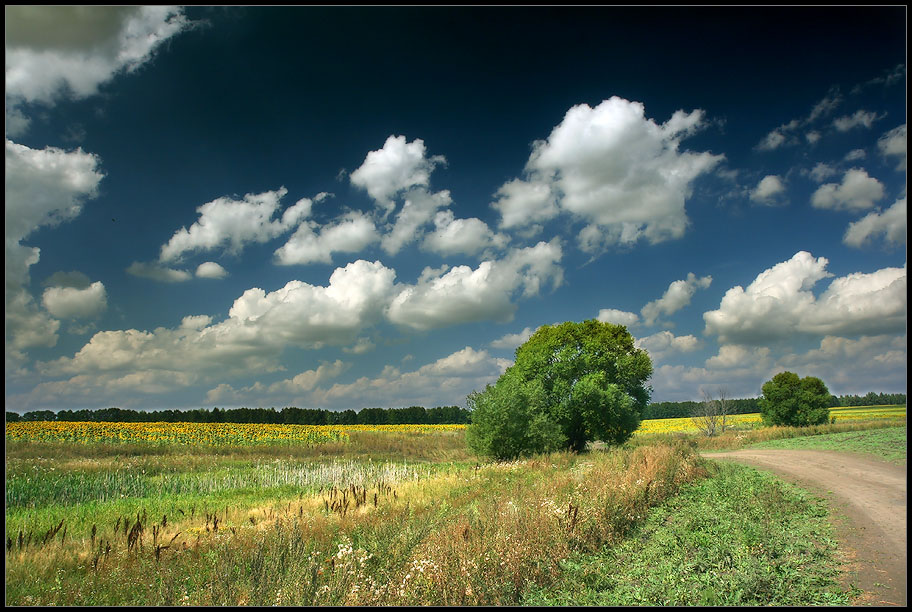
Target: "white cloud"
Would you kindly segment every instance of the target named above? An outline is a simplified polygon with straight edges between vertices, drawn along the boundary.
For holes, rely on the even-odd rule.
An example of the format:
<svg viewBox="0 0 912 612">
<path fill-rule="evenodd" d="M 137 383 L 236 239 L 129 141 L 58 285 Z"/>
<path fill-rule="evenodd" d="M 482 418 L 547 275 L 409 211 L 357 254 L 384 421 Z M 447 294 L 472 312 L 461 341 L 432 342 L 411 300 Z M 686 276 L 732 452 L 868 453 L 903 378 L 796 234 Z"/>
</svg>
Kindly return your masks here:
<svg viewBox="0 0 912 612">
<path fill-rule="evenodd" d="M 785 144 L 787 140 L 787 138 L 781 127 L 775 129 L 766 135 L 756 147 L 760 150 L 764 150 L 769 151 L 774 150 Z"/>
<path fill-rule="evenodd" d="M 869 129 L 873 126 L 873 122 L 883 118 L 884 114 L 879 115 L 875 113 L 862 110 L 858 110 L 854 114 L 840 117 L 834 120 L 833 125 L 839 132 L 846 132 L 858 127 L 863 127 Z"/>
<path fill-rule="evenodd" d="M 559 214 L 556 197 L 550 184 L 544 181 L 526 181 L 519 179 L 514 179 L 501 186 L 495 194 L 499 198 L 491 205 L 501 214 L 500 227 L 504 229 L 518 228 L 536 224 L 552 219 Z"/>
<path fill-rule="evenodd" d="M 830 183 L 820 186 L 811 197 L 811 205 L 816 208 L 839 210 L 850 210 L 855 211 L 873 207 L 875 202 L 884 196 L 884 187 L 877 179 L 870 177 L 864 169 L 854 168 L 847 171 L 840 184 Z"/>
<path fill-rule="evenodd" d="M 826 270 L 827 260 L 822 257 L 816 259 L 809 253 L 801 251 L 791 258 L 761 273 L 746 289 L 737 286 L 727 291 L 718 309 L 704 313 L 705 333 L 718 336 L 720 342 L 727 344 L 764 345 L 801 334 L 815 336 L 846 334 L 875 334 L 903 331 L 905 326 L 906 268 L 885 268 L 869 274 L 857 273 L 834 279 L 818 298 L 810 291 L 818 281 L 831 276 Z"/>
<path fill-rule="evenodd" d="M 866 153 L 864 149 L 854 149 L 845 155 L 844 158 L 845 161 L 856 161 L 861 160 L 866 158 Z"/>
<path fill-rule="evenodd" d="M 358 408 L 365 406 L 414 406 L 464 405 L 465 397 L 474 390 L 481 390 L 488 384 L 494 382 L 512 364 L 509 360 L 491 357 L 485 350 L 479 351 L 467 346 L 459 351 L 412 371 L 404 372 L 393 366 L 386 366 L 378 377 L 363 377 L 346 384 L 338 383 L 327 389 L 316 389 L 309 395 L 313 404 L 337 409 Z"/>
<path fill-rule="evenodd" d="M 815 166 L 809 173 L 812 179 L 819 183 L 821 183 L 828 178 L 829 178 L 838 174 L 838 170 L 824 163 L 820 162 L 815 165 Z"/>
<path fill-rule="evenodd" d="M 377 322 L 381 317 L 383 307 L 388 303 L 392 294 L 395 271 L 384 266 L 378 261 L 370 262 L 358 260 L 334 271 L 330 277 L 328 287 L 315 286 L 297 280 L 288 282 L 284 287 L 268 294 L 259 288 L 249 289 L 235 301 L 229 312 L 229 319 L 215 330 L 230 339 L 242 339 L 253 333 L 260 337 L 257 342 L 283 346 L 290 344 L 302 347 L 318 348 L 324 345 L 349 345 L 361 330 Z"/>
<path fill-rule="evenodd" d="M 623 325 L 628 327 L 640 324 L 639 316 L 635 313 L 613 309 L 601 309 L 596 317 L 600 322 L 611 323 L 617 325 Z"/>
<path fill-rule="evenodd" d="M 305 197 L 284 212 L 281 219 L 272 218 L 279 208 L 280 201 L 288 191 L 283 187 L 277 190 L 254 194 L 246 194 L 242 200 L 235 200 L 229 197 L 220 197 L 197 208 L 201 218 L 188 229 L 184 227 L 175 232 L 167 244 L 161 246 L 160 261 L 166 263 L 179 259 L 185 252 L 206 251 L 225 246 L 230 252 L 237 253 L 249 242 L 263 243 L 287 231 L 310 214 L 312 201 Z"/>
<path fill-rule="evenodd" d="M 881 153 L 885 157 L 895 157 L 898 161 L 896 169 L 903 172 L 906 168 L 907 148 L 906 139 L 906 123 L 883 134 L 878 140 L 878 147 Z"/>
<path fill-rule="evenodd" d="M 833 394 L 863 394 L 873 390 L 895 391 L 905 391 L 905 387 L 895 389 L 896 380 L 905 381 L 907 369 L 906 334 L 869 336 L 853 339 L 835 336 L 827 336 L 821 339 L 819 347 L 802 354 L 790 354 L 778 359 L 779 368 L 802 372 L 803 376 L 816 376 L 822 379 Z"/>
<path fill-rule="evenodd" d="M 560 208 L 587 222 L 588 227 L 580 237 L 581 247 L 593 253 L 615 243 L 628 244 L 644 239 L 651 243 L 682 237 L 688 222 L 684 204 L 690 196 L 693 181 L 716 166 L 725 156 L 679 151 L 680 141 L 703 126 L 703 112 L 698 110 L 688 114 L 678 110 L 666 123 L 660 125 L 647 118 L 643 104 L 614 97 L 592 108 L 585 104 L 572 107 L 546 140 L 536 142 L 525 169 L 532 182 L 541 184 L 546 180 L 557 195 Z M 515 212 L 510 206 L 502 205 L 501 212 Z M 542 203 L 537 210 L 550 210 Z"/>
<path fill-rule="evenodd" d="M 156 263 L 144 262 L 134 262 L 125 270 L 131 275 L 143 278 L 147 278 L 155 281 L 172 283 L 189 281 L 192 277 L 189 272 L 160 265 Z"/>
<path fill-rule="evenodd" d="M 315 222 L 302 222 L 286 244 L 275 251 L 276 262 L 283 265 L 304 264 L 315 262 L 331 263 L 334 252 L 358 252 L 381 239 L 373 222 L 361 212 L 353 211 L 344 215 L 333 223 L 319 228 Z"/>
<path fill-rule="evenodd" d="M 337 360 L 333 362 L 323 362 L 314 370 L 306 370 L 290 378 L 267 385 L 257 382 L 252 385 L 236 390 L 229 384 L 223 383 L 208 392 L 206 396 L 206 403 L 235 404 L 252 404 L 256 406 L 273 405 L 292 405 L 300 403 L 312 391 L 321 383 L 336 378 L 352 366 L 350 364 Z"/>
<path fill-rule="evenodd" d="M 195 272 L 195 275 L 200 278 L 205 278 L 218 279 L 225 278 L 228 274 L 224 268 L 216 262 L 209 261 L 203 263 L 198 266 Z"/>
<path fill-rule="evenodd" d="M 107 294 L 104 286 L 100 281 L 96 281 L 88 287 L 83 289 L 72 287 L 49 287 L 45 289 L 42 300 L 45 307 L 51 315 L 60 319 L 85 318 L 92 318 L 101 314 L 107 307 Z"/>
<path fill-rule="evenodd" d="M 794 119 L 776 128 L 769 133 L 756 145 L 756 149 L 762 151 L 772 151 L 784 146 L 792 146 L 802 142 L 794 133 L 800 130 L 806 128 L 819 119 L 832 113 L 843 100 L 838 90 L 831 90 L 825 97 L 815 104 L 808 116 L 801 119 Z M 812 145 L 818 142 L 821 134 L 815 130 L 809 130 L 805 135 L 805 140 Z"/>
<path fill-rule="evenodd" d="M 133 381 L 143 385 L 147 393 L 166 393 L 188 386 L 231 376 L 248 375 L 250 371 L 269 372 L 281 369 L 279 359 L 285 347 L 320 348 L 327 345 L 344 346 L 354 342 L 360 331 L 382 319 L 382 306 L 389 302 L 395 273 L 378 262 L 358 261 L 334 271 L 325 287 L 294 281 L 271 293 L 253 287 L 234 301 L 227 319 L 214 324 L 208 315 L 187 316 L 174 328 L 160 327 L 148 332 L 134 329 L 97 332 L 75 355 L 36 364 L 44 376 L 71 378 L 39 386 L 30 401 L 46 401 L 54 395 L 72 389 L 76 399 L 94 388 L 102 398 Z"/>
<path fill-rule="evenodd" d="M 708 276 L 700 278 L 689 272 L 687 278 L 672 282 L 661 298 L 645 305 L 641 310 L 645 325 L 654 325 L 659 316 L 672 314 L 688 305 L 697 289 L 705 289 L 711 285 L 712 277 Z"/>
<path fill-rule="evenodd" d="M 503 248 L 509 240 L 507 236 L 492 231 L 486 223 L 476 218 L 468 218 L 456 219 L 454 213 L 448 209 L 436 213 L 434 218 L 435 230 L 426 236 L 422 245 L 425 250 L 447 256 L 457 254 L 473 255 L 490 248 Z"/>
<path fill-rule="evenodd" d="M 158 47 L 190 25 L 179 7 L 157 6 L 131 7 L 85 6 L 12 6 L 6 8 L 6 84 L 7 118 L 13 117 L 12 132 L 7 124 L 7 134 L 21 134 L 27 129 L 28 119 L 21 110 L 22 105 L 29 103 L 53 104 L 62 97 L 84 98 L 98 92 L 99 86 L 123 72 L 130 72 L 149 61 Z"/>
<path fill-rule="evenodd" d="M 491 342 L 490 347 L 498 349 L 505 349 L 514 350 L 526 342 L 531 336 L 535 330 L 530 327 L 526 327 L 520 332 L 512 334 L 507 334 L 498 339 Z"/>
<path fill-rule="evenodd" d="M 732 344 L 720 346 L 717 355 L 707 359 L 705 363 L 707 368 L 730 370 L 734 368 L 766 369 L 770 366 L 771 354 L 769 347 L 749 347 Z"/>
<path fill-rule="evenodd" d="M 7 140 L 5 168 L 5 280 L 6 366 L 8 372 L 24 361 L 23 350 L 34 347 L 48 347 L 56 345 L 59 323 L 40 310 L 28 288 L 30 267 L 39 261 L 40 249 L 21 244 L 39 227 L 50 227 L 74 218 L 79 215 L 86 200 L 96 197 L 99 184 L 104 175 L 99 170 L 100 158 L 79 149 L 69 152 L 56 148 L 33 149 Z"/>
<path fill-rule="evenodd" d="M 750 194 L 750 199 L 761 204 L 768 205 L 777 205 L 781 203 L 779 196 L 785 192 L 785 186 L 781 178 L 775 175 L 769 175 L 764 177 Z"/>
<path fill-rule="evenodd" d="M 424 226 L 430 223 L 439 209 L 448 207 L 452 202 L 449 191 L 445 190 L 435 193 L 429 193 L 425 188 L 416 188 L 408 191 L 404 197 L 404 204 L 396 217 L 395 222 L 390 232 L 383 236 L 381 245 L 385 252 L 391 255 L 396 254 L 406 245 L 419 240 L 424 234 Z"/>
<path fill-rule="evenodd" d="M 843 244 L 855 247 L 861 247 L 878 236 L 883 235 L 886 243 L 892 245 L 906 244 L 907 220 L 907 203 L 906 198 L 901 198 L 884 212 L 871 212 L 860 220 L 850 224 L 843 238 Z"/>
<path fill-rule="evenodd" d="M 676 336 L 669 331 L 662 331 L 655 334 L 641 338 L 637 338 L 635 343 L 637 347 L 644 349 L 648 352 L 654 363 L 662 360 L 669 355 L 677 353 L 690 352 L 697 350 L 701 344 L 698 338 L 692 335 Z"/>
<path fill-rule="evenodd" d="M 351 183 L 366 190 L 375 201 L 389 213 L 396 207 L 392 198 L 399 193 L 413 187 L 428 187 L 431 173 L 436 166 L 445 162 L 445 158 L 441 156 L 426 157 L 426 150 L 423 140 L 417 139 L 407 144 L 405 136 L 389 136 L 381 149 L 369 152 L 361 166 L 350 174 Z"/>
<path fill-rule="evenodd" d="M 511 320 L 516 309 L 513 298 L 519 292 L 525 297 L 537 296 L 544 285 L 560 286 L 564 274 L 558 264 L 562 255 L 560 244 L 555 240 L 550 243 L 540 242 L 534 247 L 512 250 L 504 259 L 483 261 L 475 270 L 465 265 L 439 271 L 426 271 L 416 284 L 402 288 L 393 299 L 387 310 L 389 320 L 400 326 L 421 330 L 433 329 L 461 323 L 485 320 L 504 322 Z"/>
</svg>

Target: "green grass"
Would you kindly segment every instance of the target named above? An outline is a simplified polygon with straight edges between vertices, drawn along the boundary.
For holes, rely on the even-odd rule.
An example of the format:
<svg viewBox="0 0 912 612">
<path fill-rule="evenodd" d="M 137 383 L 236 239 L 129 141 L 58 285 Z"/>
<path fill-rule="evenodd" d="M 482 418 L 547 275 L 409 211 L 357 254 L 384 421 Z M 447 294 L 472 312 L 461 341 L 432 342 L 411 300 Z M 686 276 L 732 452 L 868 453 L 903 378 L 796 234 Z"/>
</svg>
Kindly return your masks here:
<svg viewBox="0 0 912 612">
<path fill-rule="evenodd" d="M 291 448 L 219 449 L 95 446 L 15 443 L 7 446 L 7 523 L 6 604 L 11 605 L 794 605 L 846 604 L 852 595 L 834 581 L 840 560 L 820 501 L 772 477 L 739 465 L 700 461 L 695 439 L 646 443 L 584 454 L 556 453 L 510 463 L 485 463 L 467 454 L 460 434 L 373 434 L 353 436 L 350 445 L 326 445 L 320 450 Z M 860 435 L 836 443 L 886 449 L 897 446 L 904 427 L 815 436 L 815 444 L 837 435 Z M 359 483 L 379 496 L 345 515 L 328 507 L 329 493 Z M 124 531 L 114 532 L 116 521 L 145 514 L 143 548 L 128 550 Z M 17 545 L 19 529 L 37 539 L 63 519 L 69 534 L 57 533 L 48 544 Z M 179 533 L 173 547 L 155 553 L 152 532 L 166 514 L 164 541 Z M 209 515 L 219 513 L 221 529 L 210 531 Z M 841 431 L 828 425 L 821 432 Z"/>
<path fill-rule="evenodd" d="M 846 432 L 768 441 L 751 445 L 750 448 L 810 449 L 831 450 L 864 454 L 902 465 L 906 464 L 906 455 L 907 433 L 906 426 L 900 427 L 886 427 L 879 429 Z"/>
<path fill-rule="evenodd" d="M 767 474 L 735 464 L 718 464 L 711 477 L 686 487 L 681 494 L 652 511 L 637 532 L 618 546 L 593 554 L 579 554 L 565 561 L 562 580 L 550 589 L 531 590 L 522 603 L 526 605 L 627 606 L 681 606 L 848 605 L 854 593 L 840 587 L 835 567 L 836 549 L 824 502 Z"/>
</svg>

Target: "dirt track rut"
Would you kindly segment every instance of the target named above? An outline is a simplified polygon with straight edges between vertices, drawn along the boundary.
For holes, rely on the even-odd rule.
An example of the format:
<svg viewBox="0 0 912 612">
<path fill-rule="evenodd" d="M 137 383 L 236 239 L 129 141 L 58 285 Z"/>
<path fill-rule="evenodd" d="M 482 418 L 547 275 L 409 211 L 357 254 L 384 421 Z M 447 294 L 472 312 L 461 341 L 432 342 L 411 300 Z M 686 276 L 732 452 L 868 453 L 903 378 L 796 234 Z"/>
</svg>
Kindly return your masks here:
<svg viewBox="0 0 912 612">
<path fill-rule="evenodd" d="M 736 451 L 704 453 L 707 458 L 733 460 L 771 471 L 827 499 L 830 503 L 840 543 L 849 561 L 845 575 L 845 582 L 854 584 L 864 591 L 856 605 L 906 605 L 906 467 L 851 453 L 810 450 L 771 450 L 749 449 Z"/>
</svg>

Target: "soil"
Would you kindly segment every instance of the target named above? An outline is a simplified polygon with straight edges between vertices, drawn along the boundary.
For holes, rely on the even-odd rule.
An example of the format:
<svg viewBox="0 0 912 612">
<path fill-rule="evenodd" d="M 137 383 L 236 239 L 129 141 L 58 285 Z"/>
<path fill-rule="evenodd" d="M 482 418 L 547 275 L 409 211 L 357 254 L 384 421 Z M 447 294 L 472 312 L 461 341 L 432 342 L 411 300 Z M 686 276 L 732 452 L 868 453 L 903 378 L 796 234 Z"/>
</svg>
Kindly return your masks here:
<svg viewBox="0 0 912 612">
<path fill-rule="evenodd" d="M 706 458 L 721 458 L 737 461 L 770 471 L 826 499 L 829 503 L 834 526 L 845 561 L 842 574 L 845 586 L 852 584 L 863 591 L 853 604 L 876 606 L 906 606 L 906 467 L 858 454 L 815 450 L 748 450 L 705 453 Z"/>
</svg>

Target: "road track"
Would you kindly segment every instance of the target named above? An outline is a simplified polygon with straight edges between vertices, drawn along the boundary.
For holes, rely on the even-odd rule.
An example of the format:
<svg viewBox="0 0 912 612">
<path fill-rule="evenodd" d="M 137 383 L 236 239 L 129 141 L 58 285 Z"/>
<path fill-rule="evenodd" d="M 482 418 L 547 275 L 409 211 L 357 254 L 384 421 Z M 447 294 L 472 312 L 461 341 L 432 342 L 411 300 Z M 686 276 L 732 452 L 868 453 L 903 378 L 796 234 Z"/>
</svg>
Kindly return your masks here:
<svg viewBox="0 0 912 612">
<path fill-rule="evenodd" d="M 702 453 L 706 458 L 732 460 L 772 472 L 828 500 L 841 548 L 847 559 L 843 580 L 845 584 L 853 584 L 865 592 L 854 604 L 880 606 L 906 606 L 906 486 L 907 468 L 859 454 L 833 451 L 812 450 L 747 449 L 734 451 Z"/>
</svg>

